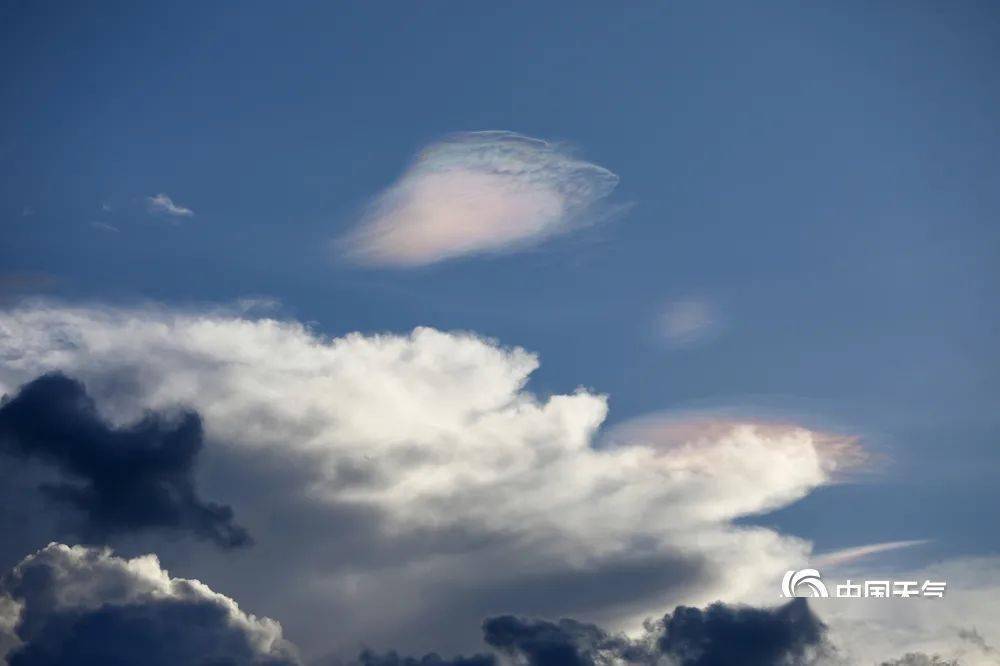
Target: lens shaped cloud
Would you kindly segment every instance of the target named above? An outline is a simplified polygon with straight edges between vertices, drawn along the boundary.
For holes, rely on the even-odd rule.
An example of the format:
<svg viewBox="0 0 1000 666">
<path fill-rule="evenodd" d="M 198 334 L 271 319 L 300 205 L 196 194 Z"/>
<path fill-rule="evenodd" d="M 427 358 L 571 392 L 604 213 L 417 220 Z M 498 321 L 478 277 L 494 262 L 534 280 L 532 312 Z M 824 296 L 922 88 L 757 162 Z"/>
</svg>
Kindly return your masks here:
<svg viewBox="0 0 1000 666">
<path fill-rule="evenodd" d="M 595 218 L 595 205 L 614 190 L 619 178 L 609 170 L 577 158 L 560 145 L 504 131 L 489 131 L 457 134 L 425 148 L 397 182 L 377 196 L 365 210 L 353 232 L 340 241 L 342 251 L 353 261 L 370 266 L 416 267 L 468 255 L 505 252 L 534 245 L 550 237 L 571 231 Z"/>
</svg>

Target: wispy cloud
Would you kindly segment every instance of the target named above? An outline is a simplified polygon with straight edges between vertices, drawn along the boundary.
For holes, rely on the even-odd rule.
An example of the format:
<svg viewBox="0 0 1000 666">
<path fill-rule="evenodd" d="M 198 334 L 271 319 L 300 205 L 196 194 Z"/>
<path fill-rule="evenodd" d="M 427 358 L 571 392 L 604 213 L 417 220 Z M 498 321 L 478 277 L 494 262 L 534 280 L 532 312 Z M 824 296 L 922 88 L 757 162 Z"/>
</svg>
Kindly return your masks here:
<svg viewBox="0 0 1000 666">
<path fill-rule="evenodd" d="M 876 543 L 833 551 L 817 555 L 812 561 L 813 566 L 826 567 L 841 565 L 872 555 L 929 543 L 929 540 L 910 540 Z"/>
<path fill-rule="evenodd" d="M 595 218 L 594 205 L 617 186 L 618 177 L 606 169 L 573 156 L 564 146 L 504 131 L 460 133 L 425 148 L 398 181 L 373 199 L 352 233 L 340 240 L 343 251 L 352 259 L 362 264 L 402 267 L 425 265 L 460 256 L 508 251 L 532 245 L 554 235 L 566 233 Z"/>
<path fill-rule="evenodd" d="M 90 223 L 90 227 L 106 232 L 111 232 L 116 233 L 120 231 L 119 228 L 114 225 L 107 223 L 98 221 L 94 221 Z"/>
<path fill-rule="evenodd" d="M 666 302 L 658 313 L 657 330 L 667 344 L 672 347 L 688 347 L 706 341 L 719 331 L 722 325 L 722 317 L 717 307 L 709 301 L 701 298 L 688 298 Z"/>
<path fill-rule="evenodd" d="M 148 207 L 151 212 L 177 217 L 191 217 L 195 214 L 191 209 L 177 204 L 167 195 L 162 192 L 152 197 L 147 198 Z"/>
</svg>

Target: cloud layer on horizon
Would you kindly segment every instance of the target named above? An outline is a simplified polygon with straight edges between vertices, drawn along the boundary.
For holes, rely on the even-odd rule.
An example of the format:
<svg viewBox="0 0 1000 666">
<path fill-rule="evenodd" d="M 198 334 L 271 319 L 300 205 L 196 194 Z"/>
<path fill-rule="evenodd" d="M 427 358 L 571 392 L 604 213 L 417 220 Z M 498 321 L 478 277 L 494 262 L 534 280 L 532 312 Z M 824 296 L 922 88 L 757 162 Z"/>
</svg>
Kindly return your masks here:
<svg viewBox="0 0 1000 666">
<path fill-rule="evenodd" d="M 401 177 L 369 204 L 354 230 L 339 243 L 345 254 L 358 263 L 377 266 L 414 267 L 466 255 L 504 252 L 533 245 L 555 235 L 566 233 L 593 219 L 595 205 L 617 186 L 618 176 L 603 168 L 575 157 L 560 145 L 505 131 L 486 131 L 456 134 L 423 149 Z"/>
</svg>

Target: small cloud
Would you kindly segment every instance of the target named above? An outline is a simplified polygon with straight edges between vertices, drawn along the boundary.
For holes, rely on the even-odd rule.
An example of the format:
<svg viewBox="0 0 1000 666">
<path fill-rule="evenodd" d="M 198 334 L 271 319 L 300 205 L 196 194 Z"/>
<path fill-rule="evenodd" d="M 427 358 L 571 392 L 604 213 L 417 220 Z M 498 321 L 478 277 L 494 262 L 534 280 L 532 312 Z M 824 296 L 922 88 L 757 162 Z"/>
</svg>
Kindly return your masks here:
<svg viewBox="0 0 1000 666">
<path fill-rule="evenodd" d="M 707 300 L 693 298 L 667 302 L 660 311 L 658 316 L 657 331 L 670 347 L 687 347 L 696 345 L 709 339 L 720 330 L 722 323 L 720 314 L 715 306 Z"/>
<path fill-rule="evenodd" d="M 33 216 L 36 212 L 34 208 L 26 205 L 22 209 L 22 216 L 25 217 Z"/>
<path fill-rule="evenodd" d="M 162 192 L 152 197 L 146 198 L 150 212 L 163 214 L 175 217 L 191 217 L 195 214 L 191 209 L 177 204 L 167 195 Z"/>
<path fill-rule="evenodd" d="M 112 232 L 116 233 L 121 230 L 117 227 L 108 223 L 97 221 L 90 222 L 90 226 L 96 229 L 106 232 Z"/>
<path fill-rule="evenodd" d="M 505 131 L 460 133 L 425 148 L 401 178 L 375 198 L 362 216 L 355 230 L 340 241 L 347 256 L 361 264 L 401 267 L 421 266 L 463 256 L 510 251 L 539 243 L 553 236 L 567 233 L 595 219 L 594 205 L 614 190 L 619 178 L 608 170 L 572 156 L 563 146 Z"/>
<path fill-rule="evenodd" d="M 111 212 L 112 210 L 110 203 L 106 202 L 102 202 L 100 208 L 102 211 L 107 212 Z"/>
</svg>

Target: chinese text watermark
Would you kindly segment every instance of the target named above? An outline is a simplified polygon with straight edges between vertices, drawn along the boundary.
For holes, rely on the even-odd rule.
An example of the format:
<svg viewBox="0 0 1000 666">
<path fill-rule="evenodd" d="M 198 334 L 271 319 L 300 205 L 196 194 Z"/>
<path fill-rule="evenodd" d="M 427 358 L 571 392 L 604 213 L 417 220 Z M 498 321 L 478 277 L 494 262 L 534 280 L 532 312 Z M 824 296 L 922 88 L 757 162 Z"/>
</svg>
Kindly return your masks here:
<svg viewBox="0 0 1000 666">
<path fill-rule="evenodd" d="M 873 580 L 853 581 L 849 579 L 832 587 L 834 595 L 830 591 L 817 569 L 804 569 L 796 571 L 787 571 L 782 580 L 782 596 L 788 598 L 801 596 L 847 598 L 905 598 L 920 597 L 943 598 L 946 587 L 946 581 L 886 580 Z"/>
</svg>

